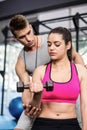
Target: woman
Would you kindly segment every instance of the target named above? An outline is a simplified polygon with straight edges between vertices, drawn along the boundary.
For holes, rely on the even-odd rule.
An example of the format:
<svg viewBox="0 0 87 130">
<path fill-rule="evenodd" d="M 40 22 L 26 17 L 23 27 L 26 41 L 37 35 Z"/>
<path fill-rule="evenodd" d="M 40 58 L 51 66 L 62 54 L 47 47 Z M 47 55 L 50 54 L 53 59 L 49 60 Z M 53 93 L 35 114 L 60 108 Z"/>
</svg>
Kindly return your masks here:
<svg viewBox="0 0 87 130">
<path fill-rule="evenodd" d="M 51 62 L 46 65 L 43 65 L 35 69 L 33 76 L 33 81 L 30 85 L 30 90 L 33 95 L 33 97 L 30 104 L 32 108 L 32 106 L 34 106 L 39 108 L 41 104 L 41 112 L 37 118 L 36 118 L 32 128 L 32 130 L 49 130 L 47 129 L 54 130 L 81 130 L 81 129 L 77 120 L 75 106 L 76 108 L 76 101 L 80 93 L 81 101 L 81 105 L 82 125 L 82 130 L 87 130 L 87 122 L 86 124 L 87 118 L 87 72 L 86 68 L 79 64 L 74 64 L 72 61 L 71 50 L 72 52 L 72 40 L 71 35 L 68 29 L 61 27 L 59 27 L 54 29 L 49 33 L 48 38 L 48 50 L 51 60 Z M 46 90 L 43 86 L 48 80 L 52 81 L 53 85 L 53 91 L 46 91 Z M 27 110 L 26 112 L 25 110 L 25 114 L 30 116 L 31 117 L 35 116 L 34 110 L 29 110 L 29 115 Z"/>
</svg>

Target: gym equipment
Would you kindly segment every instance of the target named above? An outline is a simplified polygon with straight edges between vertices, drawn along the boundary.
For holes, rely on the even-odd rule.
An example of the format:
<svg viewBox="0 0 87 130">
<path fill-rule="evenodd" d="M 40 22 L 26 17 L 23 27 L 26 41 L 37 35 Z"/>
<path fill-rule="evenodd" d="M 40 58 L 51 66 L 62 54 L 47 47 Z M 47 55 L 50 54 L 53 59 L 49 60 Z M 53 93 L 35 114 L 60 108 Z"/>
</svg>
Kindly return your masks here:
<svg viewBox="0 0 87 130">
<path fill-rule="evenodd" d="M 9 105 L 9 108 L 8 108 L 11 115 L 14 117 L 18 120 L 24 108 L 23 109 L 22 101 L 21 97 L 17 97 L 13 99 L 12 99 Z"/>
<path fill-rule="evenodd" d="M 14 129 L 16 125 L 16 121 L 9 118 L 10 117 L 4 116 L 0 116 L 0 130 L 13 130 Z"/>
<path fill-rule="evenodd" d="M 26 89 L 29 89 L 29 85 L 24 85 L 23 82 L 19 81 L 18 83 L 17 81 L 17 92 L 23 92 L 25 88 Z M 53 85 L 52 81 L 47 81 L 45 85 L 42 86 L 47 89 L 45 90 L 47 91 L 53 91 Z"/>
</svg>

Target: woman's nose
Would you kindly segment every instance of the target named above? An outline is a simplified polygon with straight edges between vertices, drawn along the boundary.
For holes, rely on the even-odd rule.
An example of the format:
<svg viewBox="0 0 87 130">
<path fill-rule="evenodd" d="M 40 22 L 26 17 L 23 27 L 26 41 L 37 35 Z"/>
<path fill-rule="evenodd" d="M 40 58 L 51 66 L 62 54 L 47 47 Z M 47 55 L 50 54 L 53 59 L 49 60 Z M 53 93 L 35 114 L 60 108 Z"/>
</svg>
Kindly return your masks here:
<svg viewBox="0 0 87 130">
<path fill-rule="evenodd" d="M 50 47 L 51 50 L 54 49 L 54 45 L 52 44 Z"/>
</svg>

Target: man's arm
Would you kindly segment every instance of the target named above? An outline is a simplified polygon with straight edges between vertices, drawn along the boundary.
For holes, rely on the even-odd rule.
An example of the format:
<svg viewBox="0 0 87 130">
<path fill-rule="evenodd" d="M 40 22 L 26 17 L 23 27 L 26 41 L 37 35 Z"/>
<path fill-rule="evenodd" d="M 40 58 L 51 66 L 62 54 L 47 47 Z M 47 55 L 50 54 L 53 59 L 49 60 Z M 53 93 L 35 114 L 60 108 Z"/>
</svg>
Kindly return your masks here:
<svg viewBox="0 0 87 130">
<path fill-rule="evenodd" d="M 84 63 L 83 59 L 80 54 L 75 51 L 73 47 L 72 52 L 72 56 L 73 60 L 75 63 L 84 65 Z"/>
<path fill-rule="evenodd" d="M 19 78 L 20 81 L 25 82 L 25 83 L 29 81 L 30 79 L 28 72 L 26 70 L 25 66 L 21 57 L 22 56 L 18 56 L 17 62 L 15 67 L 16 73 Z"/>
<path fill-rule="evenodd" d="M 21 57 L 20 55 L 17 60 L 16 66 L 15 67 L 16 73 L 19 78 L 19 80 L 23 82 L 26 86 L 27 83 L 28 85 L 30 81 L 30 79 L 29 75 L 25 68 L 25 66 Z M 28 89 L 26 90 L 25 88 L 24 91 L 22 94 L 22 100 L 24 104 L 29 104 L 29 100 L 31 96 Z"/>
<path fill-rule="evenodd" d="M 79 75 L 80 81 L 80 99 L 81 111 L 82 125 L 82 130 L 87 130 L 87 115 L 86 117 L 87 113 L 87 69 L 86 68 L 81 66 L 82 67 L 80 67 L 78 72 L 80 76 Z"/>
</svg>

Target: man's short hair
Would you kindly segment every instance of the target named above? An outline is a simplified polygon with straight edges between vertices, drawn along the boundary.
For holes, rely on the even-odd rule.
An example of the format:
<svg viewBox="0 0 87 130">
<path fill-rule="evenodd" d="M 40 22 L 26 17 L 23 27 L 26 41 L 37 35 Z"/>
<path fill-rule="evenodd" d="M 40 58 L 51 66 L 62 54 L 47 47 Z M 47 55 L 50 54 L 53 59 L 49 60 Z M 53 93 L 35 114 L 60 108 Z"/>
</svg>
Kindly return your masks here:
<svg viewBox="0 0 87 130">
<path fill-rule="evenodd" d="M 13 16 L 10 21 L 9 23 L 9 27 L 13 35 L 15 35 L 15 31 L 17 31 L 25 28 L 29 23 L 25 16 L 20 14 L 16 14 L 18 15 Z"/>
</svg>

